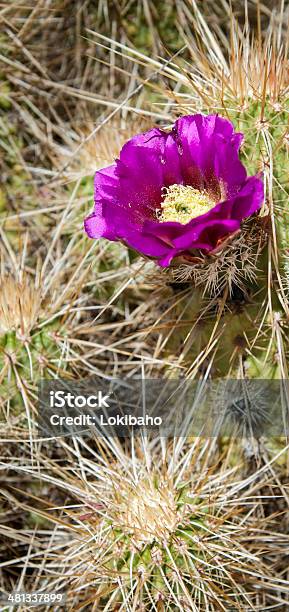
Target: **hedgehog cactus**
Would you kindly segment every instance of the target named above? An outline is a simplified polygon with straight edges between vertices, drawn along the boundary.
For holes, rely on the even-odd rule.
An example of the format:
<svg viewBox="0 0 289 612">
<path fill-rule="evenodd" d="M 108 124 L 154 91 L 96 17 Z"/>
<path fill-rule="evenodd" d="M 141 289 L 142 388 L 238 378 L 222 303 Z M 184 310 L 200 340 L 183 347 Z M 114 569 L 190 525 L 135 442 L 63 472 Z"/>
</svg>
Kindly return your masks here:
<svg viewBox="0 0 289 612">
<path fill-rule="evenodd" d="M 256 555 L 249 553 L 241 542 L 244 531 L 226 507 L 221 508 L 222 503 L 217 491 L 213 492 L 218 476 L 203 474 L 197 484 L 190 479 L 185 482 L 176 483 L 173 478 L 167 480 L 154 471 L 136 483 L 119 483 L 114 498 L 110 500 L 107 508 L 103 507 L 99 512 L 108 514 L 101 521 L 100 531 L 108 534 L 102 544 L 103 556 L 99 570 L 104 579 L 103 593 L 112 588 L 114 603 L 128 604 L 134 593 L 138 593 L 138 601 L 143 610 L 176 606 L 183 610 L 205 609 L 206 602 L 215 605 L 221 602 L 233 606 L 245 602 L 248 596 L 249 584 L 246 575 L 246 563 L 256 564 L 257 580 L 262 578 Z M 100 591 L 100 602 L 104 604 L 109 600 L 107 596 L 103 598 Z M 121 576 L 121 585 L 117 585 L 115 576 Z M 238 508 L 242 516 L 242 502 Z M 239 587 L 238 591 L 233 587 L 237 583 Z"/>
<path fill-rule="evenodd" d="M 11 275 L 3 275 L 0 282 L 0 374 L 2 387 L 5 391 L 6 400 L 11 402 L 11 405 L 21 407 L 22 403 L 19 399 L 22 395 L 24 402 L 28 406 L 29 388 L 43 376 L 52 372 L 54 367 L 52 362 L 61 356 L 61 352 L 58 346 L 55 334 L 59 331 L 59 321 L 45 321 L 45 314 L 42 295 L 40 286 L 27 276 L 23 275 L 18 279 Z"/>
<path fill-rule="evenodd" d="M 76 454 L 81 460 L 81 467 L 75 464 L 75 449 L 65 444 L 67 470 L 59 469 L 58 461 L 50 460 L 51 476 L 43 469 L 38 474 L 27 464 L 23 469 L 43 482 L 52 480 L 55 488 L 73 496 L 63 505 L 45 510 L 46 503 L 41 494 L 34 497 L 33 512 L 53 523 L 50 531 L 48 527 L 39 536 L 42 542 L 47 536 L 47 562 L 42 565 L 37 541 L 36 554 L 32 556 L 34 567 L 38 567 L 38 587 L 46 592 L 65 591 L 67 598 L 66 607 L 84 609 L 88 606 L 98 610 L 185 610 L 189 611 L 222 610 L 265 610 L 277 601 L 286 603 L 288 597 L 286 581 L 274 576 L 270 567 L 277 549 L 279 555 L 282 542 L 279 534 L 274 533 L 274 518 L 267 512 L 260 521 L 261 501 L 267 481 L 272 482 L 273 476 L 262 469 L 248 479 L 243 478 L 234 458 L 235 447 L 223 452 L 223 463 L 218 460 L 215 442 L 198 439 L 188 445 L 181 439 L 174 443 L 163 440 L 162 449 L 154 442 L 135 439 L 131 445 L 127 439 L 125 451 L 116 440 L 96 442 L 97 453 L 85 443 L 85 458 L 81 454 L 82 443 L 80 439 Z M 268 501 L 274 504 L 274 486 L 272 496 L 266 493 Z"/>
<path fill-rule="evenodd" d="M 288 206 L 288 184 L 289 168 L 288 145 L 288 50 L 283 29 L 283 14 L 279 15 L 278 27 L 273 19 L 266 35 L 255 40 L 247 22 L 243 33 L 231 14 L 231 33 L 226 56 L 216 36 L 212 36 L 195 4 L 194 24 L 197 35 L 191 42 L 192 63 L 186 66 L 192 86 L 182 77 L 186 95 L 178 100 L 183 112 L 195 106 L 203 112 L 211 112 L 216 110 L 231 120 L 237 129 L 244 133 L 244 139 L 241 149 L 241 158 L 250 174 L 260 170 L 264 177 L 266 201 L 263 209 L 251 227 L 249 240 L 245 239 L 248 248 L 251 240 L 255 241 L 255 253 L 243 252 L 245 260 L 250 266 L 250 276 L 241 273 L 234 283 L 234 289 L 230 296 L 229 286 L 224 287 L 222 311 L 219 320 L 220 341 L 216 351 L 218 373 L 234 375 L 234 371 L 242 375 L 263 378 L 288 377 L 288 268 L 289 223 Z M 222 262 L 223 269 L 234 256 L 234 242 Z M 214 269 L 209 264 L 207 278 L 214 276 Z M 220 287 L 219 276 L 215 275 L 215 286 Z M 206 340 L 217 337 L 208 333 Z M 202 40 L 199 48 L 195 40 Z M 239 366 L 234 358 L 238 354 Z M 214 328 L 214 321 L 211 321 L 210 328 Z M 210 356 L 214 359 L 214 348 Z M 240 255 L 237 260 L 240 269 Z M 213 43 L 214 53 L 210 52 Z M 196 64 L 198 72 L 193 68 Z"/>
<path fill-rule="evenodd" d="M 73 349 L 70 344 L 72 333 L 74 337 L 80 316 L 76 305 L 78 298 L 76 286 L 83 281 L 87 274 L 87 267 L 83 270 L 79 263 L 79 259 L 74 257 L 73 252 L 67 258 L 67 251 L 61 256 L 61 243 L 56 244 L 59 259 L 54 262 L 51 254 L 42 262 L 38 259 L 34 271 L 31 265 L 36 262 L 32 257 L 33 244 L 28 233 L 22 245 L 21 264 L 19 263 L 11 245 L 6 237 L 6 251 L 1 249 L 0 300 L 0 381 L 3 391 L 0 403 L 5 410 L 6 417 L 9 413 L 9 407 L 13 408 L 11 415 L 19 414 L 25 406 L 26 415 L 35 412 L 35 398 L 37 394 L 37 385 L 41 378 L 73 377 L 78 367 L 78 355 L 81 362 L 81 350 Z M 69 359 L 73 351 L 73 360 Z"/>
<path fill-rule="evenodd" d="M 169 309 L 170 319 L 175 311 L 175 334 L 170 320 L 169 340 L 165 348 L 173 355 L 181 353 L 192 377 L 205 372 L 210 376 L 286 377 L 286 333 L 288 326 L 288 129 L 287 124 L 288 102 L 288 64 L 280 30 L 278 37 L 273 37 L 270 30 L 265 41 L 252 41 L 247 25 L 243 34 L 232 18 L 231 46 L 227 59 L 214 39 L 214 53 L 210 53 L 213 38 L 195 6 L 195 27 L 203 43 L 202 51 L 198 49 L 193 38 L 191 48 L 193 64 L 186 63 L 184 72 L 167 70 L 167 78 L 175 78 L 182 87 L 181 96 L 176 93 L 177 111 L 183 114 L 169 131 L 154 128 L 133 138 L 124 145 L 117 162 L 95 174 L 95 204 L 93 212 L 85 220 L 85 229 L 89 237 L 121 241 L 143 255 L 156 261 L 164 270 L 158 279 L 158 285 L 168 284 L 172 292 L 172 302 L 177 291 L 187 287 L 182 299 L 176 296 L 177 307 Z"/>
</svg>

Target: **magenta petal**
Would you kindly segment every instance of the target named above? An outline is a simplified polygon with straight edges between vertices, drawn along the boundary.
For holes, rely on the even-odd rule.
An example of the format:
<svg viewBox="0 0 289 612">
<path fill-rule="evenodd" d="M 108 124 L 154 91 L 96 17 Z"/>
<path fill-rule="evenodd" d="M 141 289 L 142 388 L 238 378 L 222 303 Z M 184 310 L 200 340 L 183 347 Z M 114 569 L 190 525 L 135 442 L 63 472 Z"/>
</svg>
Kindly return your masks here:
<svg viewBox="0 0 289 612">
<path fill-rule="evenodd" d="M 178 254 L 177 250 L 171 250 L 167 252 L 165 256 L 161 257 L 158 261 L 158 264 L 162 267 L 168 267 L 175 256 L 179 255 Z"/>
<path fill-rule="evenodd" d="M 103 199 L 113 201 L 115 200 L 118 188 L 118 178 L 116 172 L 116 164 L 112 165 L 100 170 L 95 173 L 94 182 L 94 194 L 95 204 L 100 203 Z"/>
<path fill-rule="evenodd" d="M 141 222 L 150 210 L 154 213 L 161 200 L 162 190 L 164 183 L 162 162 L 167 135 L 159 130 L 153 129 L 128 141 L 123 147 L 120 153 L 120 158 L 116 163 L 116 174 L 118 178 L 118 203 L 128 209 L 131 208 L 136 214 L 134 215 L 136 223 Z"/>
<path fill-rule="evenodd" d="M 116 240 L 117 236 L 115 232 L 114 224 L 110 222 L 107 214 L 106 213 L 108 209 L 111 210 L 117 207 L 118 179 L 116 175 L 116 167 L 114 163 L 113 165 L 96 172 L 94 180 L 94 185 L 95 201 L 93 213 L 86 218 L 84 222 L 85 231 L 86 231 L 89 237 L 94 238 L 104 237 L 110 240 Z"/>
<path fill-rule="evenodd" d="M 257 176 L 248 178 L 235 197 L 233 203 L 232 212 L 232 216 L 239 219 L 240 221 L 245 218 L 250 216 L 259 210 L 264 200 L 264 185 L 262 180 Z"/>
<path fill-rule="evenodd" d="M 238 152 L 243 134 L 235 134 L 231 123 L 227 120 L 216 115 L 205 116 L 199 115 L 182 117 L 175 123 L 175 138 L 181 152 L 183 174 L 185 178 L 185 182 L 199 188 L 216 189 L 217 183 L 222 182 L 225 186 L 228 193 L 235 191 L 235 185 L 246 179 L 246 171 L 239 159 Z"/>
<path fill-rule="evenodd" d="M 112 232 L 107 227 L 105 220 L 99 216 L 93 213 L 87 217 L 84 221 L 84 227 L 87 234 L 90 238 L 95 238 L 105 237 L 113 241 L 115 238 Z"/>
<path fill-rule="evenodd" d="M 127 238 L 127 244 L 131 247 L 137 251 L 142 253 L 148 257 L 158 258 L 166 256 L 167 253 L 171 251 L 171 247 L 157 238 L 151 235 L 147 236 L 137 232 L 131 232 Z"/>
<path fill-rule="evenodd" d="M 127 155 L 131 146 L 144 148 L 152 150 L 155 153 L 160 153 L 163 151 L 166 140 L 168 136 L 166 132 L 157 128 L 153 128 L 143 133 L 138 134 L 133 137 L 123 146 L 121 151 L 121 155 L 124 162 Z"/>
<path fill-rule="evenodd" d="M 224 235 L 235 232 L 240 226 L 240 221 L 233 219 L 224 219 L 222 220 L 212 219 L 199 224 L 191 229 L 188 228 L 189 224 L 187 224 L 187 231 L 183 234 L 174 240 L 174 246 L 182 250 L 197 248 L 204 248 L 199 246 L 199 243 L 205 243 L 210 246 L 205 250 L 213 249 L 216 245 L 219 239 L 223 237 Z"/>
<path fill-rule="evenodd" d="M 163 185 L 168 186 L 174 184 L 183 184 L 183 177 L 181 167 L 180 157 L 178 147 L 176 142 L 172 135 L 173 134 L 169 134 L 166 141 L 164 150 L 161 156 L 161 160 L 163 176 Z"/>
<path fill-rule="evenodd" d="M 127 207 L 137 209 L 141 212 L 144 211 L 145 215 L 149 209 L 153 212 L 159 204 L 161 199 L 163 180 L 162 173 L 156 162 L 152 155 L 147 152 L 140 152 L 136 150 L 134 154 L 133 162 L 129 168 L 118 161 L 117 170 L 119 181 L 119 202 Z M 148 177 L 146 183 L 144 177 Z"/>
</svg>

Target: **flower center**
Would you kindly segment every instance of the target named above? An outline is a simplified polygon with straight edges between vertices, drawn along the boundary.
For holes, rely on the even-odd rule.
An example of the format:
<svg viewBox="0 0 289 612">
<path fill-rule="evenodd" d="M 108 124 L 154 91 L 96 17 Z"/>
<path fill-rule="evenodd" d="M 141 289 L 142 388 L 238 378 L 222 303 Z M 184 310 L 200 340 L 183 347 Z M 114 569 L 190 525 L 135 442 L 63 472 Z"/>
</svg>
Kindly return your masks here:
<svg viewBox="0 0 289 612">
<path fill-rule="evenodd" d="M 188 223 L 192 219 L 206 213 L 216 205 L 216 204 L 205 191 L 201 191 L 190 186 L 186 186 L 178 184 L 174 184 L 170 186 L 163 188 L 164 193 L 162 202 L 161 203 L 161 208 L 158 212 L 158 218 L 161 222 L 172 221 L 178 222 L 184 224 Z"/>
</svg>

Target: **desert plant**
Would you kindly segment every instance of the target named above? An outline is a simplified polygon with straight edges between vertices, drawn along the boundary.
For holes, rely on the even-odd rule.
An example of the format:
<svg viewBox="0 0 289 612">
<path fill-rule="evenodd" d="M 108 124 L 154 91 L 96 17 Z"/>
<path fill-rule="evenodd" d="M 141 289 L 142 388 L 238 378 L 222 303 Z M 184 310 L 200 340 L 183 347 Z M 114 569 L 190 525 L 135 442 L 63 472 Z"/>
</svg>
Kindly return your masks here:
<svg viewBox="0 0 289 612">
<path fill-rule="evenodd" d="M 196 440 L 189 445 L 182 439 L 161 444 L 155 441 L 127 440 L 123 448 L 117 441 L 98 441 L 95 447 L 79 438 L 76 445 L 61 444 L 66 453 L 66 468 L 61 467 L 59 460 L 37 455 L 42 468 L 37 474 L 27 459 L 14 471 L 34 479 L 33 492 L 4 491 L 4 497 L 29 514 L 30 524 L 22 532 L 22 541 L 31 532 L 31 511 L 37 528 L 34 542 L 26 560 L 27 583 L 30 589 L 48 592 L 65 592 L 67 607 L 98 610 L 191 610 L 242 609 L 269 610 L 275 605 L 287 605 L 288 587 L 285 580 L 274 572 L 274 559 L 286 546 L 286 535 L 277 534 L 274 519 L 274 499 L 278 478 L 271 460 L 253 475 L 243 477 L 234 457 L 235 449 L 233 443 L 219 456 L 215 441 Z M 42 487 L 52 487 L 55 499 L 68 495 L 67 501 L 58 508 L 41 494 Z M 13 562 L 15 569 L 22 563 L 16 556 Z"/>
<path fill-rule="evenodd" d="M 158 232 L 156 224 L 144 225 L 144 235 L 138 233 L 130 239 L 121 229 L 115 230 L 107 224 L 104 213 L 104 231 L 99 230 L 100 206 L 96 206 L 95 211 L 87 221 L 87 232 L 92 237 L 102 235 L 115 240 L 117 236 L 145 254 L 157 258 L 165 268 L 164 273 L 157 279 L 158 286 L 167 284 L 176 296 L 175 323 L 175 334 L 172 333 L 173 308 L 169 307 L 170 320 L 169 325 L 162 312 L 159 317 L 169 328 L 170 341 L 166 343 L 166 349 L 173 355 L 181 353 L 180 358 L 192 376 L 197 376 L 206 371 L 209 376 L 240 376 L 278 378 L 287 376 L 288 348 L 286 338 L 288 331 L 288 121 L 288 54 L 284 12 L 273 14 L 267 33 L 255 37 L 246 18 L 243 30 L 227 5 L 228 16 L 231 26 L 229 39 L 225 46 L 223 36 L 210 30 L 197 4 L 193 1 L 193 9 L 187 20 L 181 20 L 184 38 L 191 55 L 191 60 L 175 58 L 156 62 L 142 54 L 138 54 L 153 70 L 157 68 L 161 76 L 166 78 L 169 85 L 163 93 L 157 88 L 160 106 L 166 101 L 166 112 L 170 111 L 171 117 L 199 113 L 210 116 L 216 113 L 229 120 L 244 136 L 240 156 L 249 173 L 259 173 L 264 183 L 265 197 L 262 207 L 249 219 L 243 219 L 239 232 L 231 233 L 228 240 L 220 240 L 217 248 L 206 254 L 192 243 L 190 256 L 179 262 L 176 257 L 178 239 L 170 235 L 167 243 L 174 246 L 176 250 L 169 260 L 164 245 L 149 244 L 150 232 Z M 163 194 L 160 221 L 189 222 L 190 212 L 180 221 L 180 212 L 171 213 L 177 197 L 176 191 Z M 97 203 L 108 186 L 106 198 L 113 205 L 113 189 L 118 189 L 112 175 L 105 171 L 97 177 L 95 190 Z M 146 156 L 155 137 L 155 155 L 161 139 L 160 132 L 152 130 L 148 135 Z M 145 189 L 145 175 L 140 172 L 141 196 L 145 202 L 153 181 L 148 174 L 147 193 Z M 185 123 L 185 118 L 173 127 L 171 134 L 181 141 Z M 120 164 L 135 164 L 135 170 L 140 171 L 136 161 L 131 162 L 124 148 Z M 122 174 L 116 168 L 115 174 L 121 194 Z M 130 198 L 138 192 L 132 180 Z M 170 163 L 164 159 L 168 173 L 172 170 Z M 206 203 L 205 213 L 211 207 L 209 199 Z M 141 147 L 141 137 L 134 142 Z M 166 289 L 163 300 L 168 298 Z M 132 57 L 136 54 L 130 49 Z"/>
</svg>

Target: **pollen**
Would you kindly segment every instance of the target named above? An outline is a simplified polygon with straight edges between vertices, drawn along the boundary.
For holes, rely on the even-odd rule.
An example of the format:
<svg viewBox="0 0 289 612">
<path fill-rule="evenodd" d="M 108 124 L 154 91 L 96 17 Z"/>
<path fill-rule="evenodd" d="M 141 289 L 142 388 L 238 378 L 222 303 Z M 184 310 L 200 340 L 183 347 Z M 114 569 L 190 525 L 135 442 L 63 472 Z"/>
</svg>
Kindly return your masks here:
<svg viewBox="0 0 289 612">
<path fill-rule="evenodd" d="M 157 214 L 159 221 L 164 222 L 169 221 L 173 221 L 185 224 L 189 222 L 190 220 L 206 213 L 216 205 L 216 203 L 205 191 L 201 191 L 195 188 L 178 184 L 174 184 L 170 186 L 163 188 L 163 199 L 161 203 L 161 207 Z"/>
</svg>

